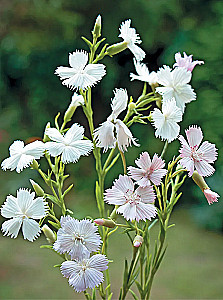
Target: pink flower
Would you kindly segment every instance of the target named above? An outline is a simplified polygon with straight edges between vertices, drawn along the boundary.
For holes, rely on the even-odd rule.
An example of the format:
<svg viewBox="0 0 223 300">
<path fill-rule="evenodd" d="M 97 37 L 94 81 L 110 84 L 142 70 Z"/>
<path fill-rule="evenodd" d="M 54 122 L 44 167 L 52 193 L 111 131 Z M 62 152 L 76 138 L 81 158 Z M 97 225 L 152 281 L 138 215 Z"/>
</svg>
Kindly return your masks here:
<svg viewBox="0 0 223 300">
<path fill-rule="evenodd" d="M 151 185 L 151 182 L 156 185 L 159 185 L 163 176 L 165 176 L 167 172 L 167 170 L 163 169 L 165 165 L 165 162 L 156 154 L 155 153 L 151 162 L 151 160 L 149 155 L 148 152 L 143 152 L 140 156 L 140 158 L 134 161 L 139 168 L 132 167 L 132 166 L 128 167 L 129 175 L 130 176 L 136 181 L 139 186 L 144 187 Z"/>
<path fill-rule="evenodd" d="M 181 157 L 180 164 L 184 167 L 189 171 L 189 176 L 192 176 L 195 168 L 200 176 L 209 176 L 213 174 L 215 170 L 210 164 L 214 162 L 217 158 L 217 150 L 214 144 L 212 144 L 206 141 L 201 144 L 200 148 L 199 146 L 203 138 L 203 134 L 201 128 L 195 125 L 190 127 L 185 131 L 187 136 L 188 144 L 182 135 L 178 137 L 181 143 L 182 147 L 179 151 Z"/>
<path fill-rule="evenodd" d="M 221 196 L 219 195 L 215 192 L 214 192 L 207 188 L 208 189 L 204 189 L 204 192 L 203 190 L 205 196 L 207 200 L 209 205 L 215 203 L 213 202 L 218 202 L 218 199 L 217 198 Z"/>
<path fill-rule="evenodd" d="M 174 67 L 183 67 L 187 69 L 187 71 L 188 71 L 192 72 L 194 68 L 197 64 L 199 65 L 204 64 L 204 61 L 200 61 L 196 60 L 197 61 L 192 61 L 192 59 L 193 55 L 186 56 L 188 55 L 184 52 L 184 57 L 181 57 L 181 56 L 180 52 L 179 52 L 175 54 L 175 58 L 176 62 L 173 66 Z"/>
<path fill-rule="evenodd" d="M 113 188 L 105 190 L 105 199 L 104 199 L 107 203 L 121 206 L 117 210 L 117 212 L 123 215 L 126 220 L 137 220 L 135 221 L 150 219 L 156 216 L 157 211 L 155 207 L 152 203 L 154 202 L 155 198 L 155 194 L 151 185 L 145 188 L 139 186 L 134 192 L 134 184 L 130 177 L 126 175 L 120 175 L 118 179 L 114 183 Z"/>
</svg>

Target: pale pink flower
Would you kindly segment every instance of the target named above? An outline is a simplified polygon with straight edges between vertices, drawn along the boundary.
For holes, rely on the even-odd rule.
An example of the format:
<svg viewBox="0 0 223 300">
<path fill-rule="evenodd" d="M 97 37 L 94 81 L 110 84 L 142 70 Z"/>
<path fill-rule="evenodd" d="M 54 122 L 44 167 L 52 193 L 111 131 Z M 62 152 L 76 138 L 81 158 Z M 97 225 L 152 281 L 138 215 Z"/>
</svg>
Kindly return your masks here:
<svg viewBox="0 0 223 300">
<path fill-rule="evenodd" d="M 80 292 L 84 291 L 88 288 L 92 289 L 99 285 L 105 279 L 102 272 L 108 268 L 108 260 L 105 255 L 97 254 L 89 258 L 89 256 L 85 258 L 72 261 L 67 261 L 63 262 L 60 269 L 63 276 L 69 279 L 68 281 L 70 286 L 72 286 L 76 292 Z"/>
<path fill-rule="evenodd" d="M 215 170 L 210 164 L 214 162 L 217 158 L 217 150 L 214 144 L 212 144 L 206 141 L 200 145 L 203 138 L 203 134 L 201 128 L 195 125 L 190 127 L 185 131 L 187 137 L 188 143 L 183 136 L 178 136 L 181 143 L 182 147 L 179 151 L 181 157 L 180 164 L 189 171 L 189 176 L 193 176 L 192 175 L 195 169 L 196 169 L 200 176 L 209 176 L 213 174 Z"/>
<path fill-rule="evenodd" d="M 165 164 L 164 160 L 156 154 L 154 154 L 152 161 L 148 152 L 144 152 L 140 155 L 139 159 L 135 160 L 136 165 L 140 168 L 131 167 L 133 166 L 128 167 L 129 175 L 130 176 L 136 181 L 138 185 L 142 187 L 146 187 L 152 184 L 159 185 L 161 182 L 162 177 L 166 175 L 167 171 L 168 170 L 164 169 Z"/>
<path fill-rule="evenodd" d="M 97 251 L 102 243 L 100 236 L 97 231 L 97 226 L 93 224 L 90 220 L 78 220 L 68 216 L 66 217 L 61 217 L 60 224 L 61 222 L 61 227 L 57 233 L 57 239 L 53 246 L 54 250 L 62 254 L 67 253 L 71 256 L 71 259 L 81 259 L 93 251 Z"/>
<path fill-rule="evenodd" d="M 214 202 L 218 202 L 218 199 L 217 198 L 221 196 L 219 195 L 215 192 L 214 192 L 207 188 L 206 190 L 205 188 L 203 192 L 207 200 L 209 205 L 213 204 Z"/>
<path fill-rule="evenodd" d="M 135 221 L 150 219 L 155 217 L 157 212 L 156 207 L 152 204 L 155 199 L 155 195 L 152 185 L 145 188 L 139 187 L 134 191 L 134 184 L 130 177 L 126 175 L 120 175 L 118 179 L 114 181 L 114 184 L 112 188 L 105 191 L 105 202 L 115 205 L 120 205 L 116 212 L 123 215 L 126 220 L 137 220 Z"/>
<path fill-rule="evenodd" d="M 204 61 L 200 61 L 196 60 L 197 61 L 192 61 L 192 59 L 193 55 L 186 56 L 188 55 L 184 52 L 184 57 L 181 57 L 181 56 L 180 52 L 179 52 L 175 54 L 175 58 L 176 62 L 173 66 L 174 67 L 183 67 L 187 69 L 187 71 L 188 71 L 192 72 L 195 66 L 198 65 L 204 64 Z"/>
</svg>

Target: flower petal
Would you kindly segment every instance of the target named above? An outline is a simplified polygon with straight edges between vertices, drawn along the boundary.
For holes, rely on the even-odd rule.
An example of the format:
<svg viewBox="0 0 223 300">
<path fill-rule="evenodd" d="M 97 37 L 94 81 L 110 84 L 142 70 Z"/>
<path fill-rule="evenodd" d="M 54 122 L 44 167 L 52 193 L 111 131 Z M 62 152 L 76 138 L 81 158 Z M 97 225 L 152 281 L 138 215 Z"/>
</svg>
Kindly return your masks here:
<svg viewBox="0 0 223 300">
<path fill-rule="evenodd" d="M 18 205 L 17 200 L 18 199 L 11 195 L 7 196 L 6 200 L 2 206 L 1 209 L 1 215 L 6 218 L 12 218 L 18 216 L 18 212 L 20 213 L 21 211 Z"/>
<path fill-rule="evenodd" d="M 128 95 L 126 89 L 121 89 L 115 89 L 114 92 L 115 96 L 114 97 L 111 101 L 111 106 L 113 115 L 114 115 L 116 119 L 120 113 L 126 109 L 128 101 Z"/>
<path fill-rule="evenodd" d="M 47 142 L 46 141 L 45 146 L 47 150 L 51 156 L 56 157 L 62 154 L 65 148 L 65 145 L 63 143 L 53 142 Z"/>
<path fill-rule="evenodd" d="M 184 131 L 186 132 L 186 134 L 190 147 L 197 147 L 195 148 L 199 147 L 200 144 L 203 138 L 203 134 L 201 128 L 196 126 L 196 125 L 194 126 L 190 126 L 188 130 Z"/>
<path fill-rule="evenodd" d="M 111 121 L 107 120 L 98 127 L 94 132 L 94 137 L 96 142 L 96 146 L 100 148 L 104 148 L 104 152 L 105 152 L 109 149 L 107 148 L 115 148 L 116 144 L 116 140 L 114 136 L 114 130 L 115 126 Z"/>
<path fill-rule="evenodd" d="M 203 142 L 199 149 L 199 152 L 203 153 L 202 158 L 203 159 L 209 163 L 210 163 L 214 162 L 217 158 L 217 150 L 214 144 L 212 144 L 207 141 L 206 141 L 204 142 Z"/>
<path fill-rule="evenodd" d="M 86 74 L 87 74 L 94 78 L 95 82 L 95 83 L 101 80 L 104 75 L 105 77 L 106 72 L 105 69 L 105 65 L 101 64 L 88 64 L 85 69 Z"/>
<path fill-rule="evenodd" d="M 47 128 L 45 132 L 46 135 L 53 141 L 57 142 L 62 143 L 64 142 L 64 138 L 60 132 L 55 128 Z"/>
<path fill-rule="evenodd" d="M 22 151 L 24 147 L 24 142 L 19 140 L 15 141 L 14 141 L 9 148 L 10 156 L 16 155 L 17 154 L 21 154 Z"/>
<path fill-rule="evenodd" d="M 22 218 L 20 217 L 16 217 L 14 218 L 13 218 L 4 222 L 3 222 L 2 226 L 2 230 L 4 234 L 5 235 L 10 236 L 11 234 L 11 238 L 16 238 L 18 235 L 18 233 L 22 223 Z"/>
<path fill-rule="evenodd" d="M 108 260 L 105 255 L 97 254 L 95 255 L 94 255 L 90 258 L 88 263 L 89 267 L 96 269 L 99 271 L 103 271 L 107 269 L 108 267 L 107 265 L 109 261 Z"/>
<path fill-rule="evenodd" d="M 69 53 L 69 63 L 71 67 L 78 71 L 81 70 L 83 70 L 86 65 L 88 61 L 88 53 L 86 51 L 82 50 L 76 50 L 75 52 L 71 53 Z"/>
<path fill-rule="evenodd" d="M 26 215 L 34 219 L 40 219 L 46 216 L 47 214 L 48 206 L 46 202 L 45 202 L 43 197 L 39 197 L 34 200 L 33 200 L 31 204 L 26 211 Z"/>
<path fill-rule="evenodd" d="M 24 218 L 26 219 L 23 219 L 22 231 L 23 233 L 24 239 L 26 239 L 32 242 L 40 235 L 41 231 L 39 224 L 34 220 L 28 218 Z"/>
<path fill-rule="evenodd" d="M 35 141 L 31 143 L 30 143 L 25 146 L 23 150 L 24 154 L 33 156 L 36 159 L 40 159 L 44 154 L 45 148 L 45 144 L 43 142 L 39 141 Z"/>
<path fill-rule="evenodd" d="M 73 142 L 78 141 L 82 139 L 83 139 L 84 131 L 84 127 L 78 124 L 79 123 L 74 123 L 71 127 L 66 133 L 64 137 L 64 143 L 69 144 Z"/>
<path fill-rule="evenodd" d="M 200 175 L 206 177 L 204 176 L 209 176 L 213 175 L 213 174 L 215 171 L 215 169 L 207 162 L 203 160 L 204 161 L 196 161 L 194 162 L 195 166 L 195 168 L 199 174 Z"/>
</svg>

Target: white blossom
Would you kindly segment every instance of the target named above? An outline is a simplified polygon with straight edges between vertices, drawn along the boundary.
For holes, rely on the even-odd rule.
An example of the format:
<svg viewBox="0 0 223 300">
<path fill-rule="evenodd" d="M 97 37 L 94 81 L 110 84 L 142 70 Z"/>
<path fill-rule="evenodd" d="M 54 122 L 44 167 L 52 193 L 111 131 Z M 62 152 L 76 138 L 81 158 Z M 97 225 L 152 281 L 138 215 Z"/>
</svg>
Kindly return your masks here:
<svg viewBox="0 0 223 300">
<path fill-rule="evenodd" d="M 167 100 L 163 102 L 162 107 L 162 111 L 158 110 L 160 109 L 155 108 L 151 115 L 153 119 L 152 123 L 156 129 L 155 134 L 156 137 L 160 137 L 162 140 L 166 140 L 170 143 L 171 142 L 178 137 L 180 131 L 180 127 L 177 123 L 181 121 L 182 121 L 182 111 L 176 106 L 176 102 L 173 97 L 171 100 Z"/>
<path fill-rule="evenodd" d="M 182 111 L 183 112 L 185 108 L 185 104 L 189 103 L 194 100 L 196 100 L 196 95 L 194 91 L 190 85 L 188 83 L 190 82 L 191 78 L 191 72 L 187 71 L 187 69 L 179 67 L 178 67 L 173 70 L 172 71 L 170 67 L 166 66 L 162 67 L 157 73 L 158 79 L 158 83 L 164 87 L 157 87 L 156 90 L 158 93 L 162 95 L 163 101 L 164 102 L 173 98 L 174 96 L 176 103 L 177 107 L 179 107 Z"/>
<path fill-rule="evenodd" d="M 45 145 L 43 142 L 39 141 L 35 141 L 26 145 L 25 145 L 23 141 L 18 140 L 13 142 L 9 149 L 10 157 L 5 159 L 2 163 L 1 166 L 3 170 L 9 169 L 12 171 L 16 169 L 16 172 L 20 173 L 23 169 L 29 167 L 33 161 L 34 160 L 36 159 L 40 159 L 44 154 L 45 149 Z"/>
<path fill-rule="evenodd" d="M 65 133 L 67 134 L 63 135 L 55 128 L 47 128 L 45 134 L 53 141 L 45 143 L 46 148 L 50 155 L 56 158 L 58 155 L 62 155 L 61 161 L 65 164 L 78 161 L 81 155 L 89 155 L 93 148 L 93 143 L 89 140 L 83 140 L 84 132 L 84 128 L 76 123 Z"/>
<path fill-rule="evenodd" d="M 95 129 L 94 133 L 94 137 L 96 142 L 96 147 L 104 148 L 104 153 L 110 148 L 115 148 L 117 144 L 118 147 L 122 152 L 127 151 L 127 147 L 129 147 L 132 143 L 137 146 L 138 146 L 131 132 L 128 128 L 122 121 L 117 118 L 121 112 L 125 110 L 127 106 L 128 98 L 127 91 L 124 89 L 116 89 L 114 92 L 115 96 L 112 100 L 111 105 L 112 111 L 111 115 L 107 119 L 107 121 L 103 122 L 99 127 Z"/>
<path fill-rule="evenodd" d="M 16 238 L 22 225 L 22 230 L 24 238 L 30 241 L 34 240 L 40 235 L 41 231 L 39 224 L 34 220 L 41 219 L 47 215 L 47 203 L 45 202 L 43 197 L 39 197 L 34 200 L 35 193 L 25 189 L 19 189 L 17 192 L 17 198 L 11 195 L 7 196 L 6 200 L 1 209 L 1 215 L 6 218 L 11 218 L 10 220 L 6 221 L 2 224 L 2 230 L 4 233 L 4 235 L 11 236 L 12 238 Z"/>
<path fill-rule="evenodd" d="M 54 244 L 53 248 L 57 251 L 62 254 L 67 252 L 71 257 L 71 259 L 81 259 L 85 257 L 90 253 L 98 250 L 102 242 L 100 236 L 97 232 L 97 227 L 89 220 L 80 220 L 80 221 L 69 216 L 65 217 L 61 217 L 61 227 L 57 233 L 57 240 Z"/>
<path fill-rule="evenodd" d="M 59 76 L 62 81 L 62 84 L 67 86 L 72 90 L 76 89 L 80 89 L 84 90 L 94 85 L 101 80 L 106 73 L 104 64 L 88 64 L 88 53 L 83 50 L 77 50 L 74 52 L 69 54 L 69 61 L 70 67 L 66 67 L 60 66 L 55 70 L 55 74 Z"/>
<path fill-rule="evenodd" d="M 97 286 L 102 282 L 103 282 L 104 278 L 102 271 L 106 270 L 108 267 L 108 261 L 105 255 L 97 254 L 89 258 L 80 259 L 73 261 L 67 261 L 63 262 L 60 269 L 63 276 L 69 279 L 68 281 L 70 286 L 72 286 L 76 292 L 80 292 L 84 291 L 88 288 L 92 289 Z"/>
<path fill-rule="evenodd" d="M 150 73 L 146 65 L 146 64 L 140 62 L 135 59 L 133 59 L 135 67 L 137 74 L 137 75 L 130 73 L 131 80 L 141 80 L 139 81 L 147 82 L 151 85 L 156 85 L 158 80 L 157 73 L 153 71 Z"/>
<path fill-rule="evenodd" d="M 120 32 L 119 37 L 123 38 L 124 42 L 126 42 L 129 49 L 133 54 L 138 61 L 139 61 L 143 60 L 146 54 L 140 47 L 135 44 L 140 44 L 141 42 L 139 35 L 138 33 L 137 35 L 135 28 L 131 28 L 130 25 L 131 25 L 131 21 L 130 19 L 123 22 L 122 23 L 120 29 L 119 28 Z"/>
</svg>

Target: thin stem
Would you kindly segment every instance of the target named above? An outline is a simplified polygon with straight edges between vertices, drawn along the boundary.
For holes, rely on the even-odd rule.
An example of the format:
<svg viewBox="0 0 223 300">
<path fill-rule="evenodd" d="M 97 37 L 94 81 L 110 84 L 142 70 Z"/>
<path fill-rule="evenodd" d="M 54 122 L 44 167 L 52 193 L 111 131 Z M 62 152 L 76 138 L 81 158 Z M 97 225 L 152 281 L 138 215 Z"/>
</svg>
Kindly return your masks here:
<svg viewBox="0 0 223 300">
<path fill-rule="evenodd" d="M 167 149 L 168 145 L 168 141 L 166 141 L 163 148 L 161 155 L 161 159 L 163 157 Z"/>
</svg>

